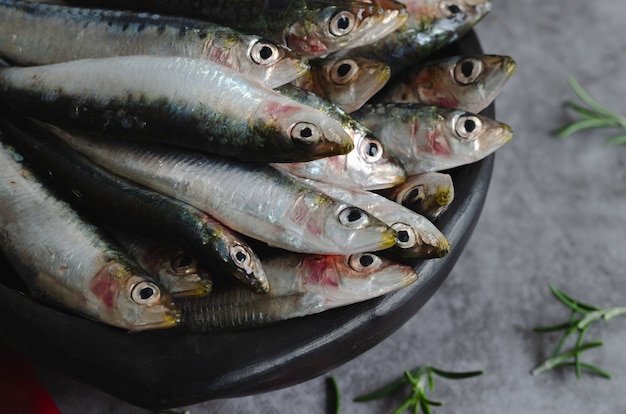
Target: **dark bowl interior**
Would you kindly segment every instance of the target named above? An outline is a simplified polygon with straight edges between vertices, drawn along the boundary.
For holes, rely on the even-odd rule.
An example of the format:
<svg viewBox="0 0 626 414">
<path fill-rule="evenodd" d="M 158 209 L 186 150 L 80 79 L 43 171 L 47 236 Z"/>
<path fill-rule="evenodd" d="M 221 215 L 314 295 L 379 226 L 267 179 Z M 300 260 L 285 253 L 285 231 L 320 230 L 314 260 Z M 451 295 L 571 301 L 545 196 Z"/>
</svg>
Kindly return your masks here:
<svg viewBox="0 0 626 414">
<path fill-rule="evenodd" d="M 448 210 L 436 223 L 452 244 L 452 251 L 444 258 L 421 262 L 416 265 L 421 280 L 411 286 L 380 298 L 302 318 L 298 318 L 256 329 L 200 334 L 174 330 L 133 334 L 79 317 L 34 301 L 21 293 L 17 275 L 1 255 L 0 260 L 3 276 L 0 282 L 0 341 L 38 363 L 102 390 L 135 405 L 153 410 L 188 405 L 212 399 L 248 395 L 290 386 L 323 374 L 352 359 L 379 343 L 398 329 L 426 303 L 447 277 L 467 242 L 481 213 L 491 177 L 494 158 L 493 154 L 480 162 L 450 170 L 455 186 L 455 200 Z M 439 53 L 444 55 L 482 53 L 479 41 L 473 31 Z M 495 116 L 493 104 L 483 114 Z"/>
</svg>

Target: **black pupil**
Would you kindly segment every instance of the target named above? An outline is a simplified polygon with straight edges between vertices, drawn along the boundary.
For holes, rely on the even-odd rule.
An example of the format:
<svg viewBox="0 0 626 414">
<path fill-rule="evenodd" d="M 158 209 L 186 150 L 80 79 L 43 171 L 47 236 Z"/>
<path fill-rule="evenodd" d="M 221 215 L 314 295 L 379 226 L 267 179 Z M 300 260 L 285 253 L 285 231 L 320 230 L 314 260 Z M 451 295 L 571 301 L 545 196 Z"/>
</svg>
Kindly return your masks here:
<svg viewBox="0 0 626 414">
<path fill-rule="evenodd" d="M 179 267 L 186 267 L 190 266 L 193 262 L 193 260 L 190 256 L 186 255 L 182 255 L 178 257 L 177 258 L 175 262 L 174 268 Z"/>
<path fill-rule="evenodd" d="M 304 127 L 300 132 L 300 136 L 306 138 L 312 137 L 313 133 L 310 127 Z"/>
<path fill-rule="evenodd" d="M 259 53 L 261 58 L 265 60 L 265 59 L 269 59 L 272 55 L 273 53 L 271 48 L 267 46 L 265 46 L 261 48 L 260 53 Z"/>
<path fill-rule="evenodd" d="M 352 209 L 349 213 L 347 218 L 349 222 L 354 222 L 360 220 L 362 215 L 360 211 L 356 209 Z"/>
<path fill-rule="evenodd" d="M 378 151 L 378 147 L 376 144 L 372 143 L 371 142 L 368 146 L 367 153 L 369 156 L 373 157 L 377 155 Z"/>
<path fill-rule="evenodd" d="M 449 7 L 448 5 L 448 10 L 453 14 L 461 13 L 459 12 L 461 11 L 460 8 L 456 5 L 450 5 Z"/>
<path fill-rule="evenodd" d="M 420 189 L 419 188 L 415 188 L 411 190 L 410 191 L 407 196 L 407 200 L 411 201 L 412 200 L 418 200 L 422 198 L 421 195 Z"/>
<path fill-rule="evenodd" d="M 348 29 L 350 24 L 350 20 L 345 16 L 341 16 L 337 22 L 337 27 L 340 29 L 344 30 Z"/>
<path fill-rule="evenodd" d="M 153 296 L 154 292 L 154 290 L 153 289 L 149 287 L 146 287 L 140 290 L 140 295 L 141 299 L 147 299 Z"/>
<path fill-rule="evenodd" d="M 342 63 L 338 68 L 337 72 L 340 77 L 344 77 L 345 76 L 349 73 L 351 69 L 351 65 L 346 63 Z"/>
<path fill-rule="evenodd" d="M 360 264 L 364 267 L 368 267 L 369 266 L 373 263 L 374 259 L 371 256 L 367 255 L 363 255 L 365 256 L 361 256 L 359 260 Z"/>
<path fill-rule="evenodd" d="M 467 121 L 466 119 L 464 126 L 466 131 L 471 132 L 476 128 L 476 124 L 473 120 L 469 119 Z"/>
<path fill-rule="evenodd" d="M 242 252 L 237 252 L 235 256 L 238 261 L 240 262 L 244 262 L 247 256 Z"/>
<path fill-rule="evenodd" d="M 403 243 L 405 243 L 409 241 L 410 240 L 409 233 L 405 230 L 398 232 L 398 240 Z"/>
<path fill-rule="evenodd" d="M 461 71 L 465 77 L 470 77 L 472 74 L 474 67 L 473 63 L 468 61 L 469 62 L 464 62 L 461 67 Z"/>
</svg>

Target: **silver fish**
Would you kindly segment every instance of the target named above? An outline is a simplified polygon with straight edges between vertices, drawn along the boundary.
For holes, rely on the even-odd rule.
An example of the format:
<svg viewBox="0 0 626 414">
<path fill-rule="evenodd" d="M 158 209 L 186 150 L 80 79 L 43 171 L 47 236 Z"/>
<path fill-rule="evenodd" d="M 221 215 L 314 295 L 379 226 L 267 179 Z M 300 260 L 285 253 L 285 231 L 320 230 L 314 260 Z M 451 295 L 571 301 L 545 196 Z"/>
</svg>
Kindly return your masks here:
<svg viewBox="0 0 626 414">
<path fill-rule="evenodd" d="M 439 171 L 475 162 L 494 152 L 512 138 L 513 132 L 508 125 L 486 117 L 460 110 L 417 104 L 389 104 L 365 105 L 352 115 L 377 135 L 387 150 L 397 157 L 404 167 L 409 176 L 431 171 Z"/>
<path fill-rule="evenodd" d="M 460 109 L 470 112 L 479 113 L 489 105 L 500 92 L 515 70 L 516 64 L 511 56 L 489 55 L 462 55 L 430 60 L 426 61 L 422 64 L 407 70 L 390 85 L 377 95 L 374 102 L 419 103 L 443 107 Z"/>
<path fill-rule="evenodd" d="M 331 196 L 361 208 L 376 217 L 395 230 L 398 235 L 394 246 L 381 254 L 390 253 L 394 259 L 399 259 L 413 263 L 418 260 L 444 257 L 450 251 L 450 244 L 440 230 L 425 217 L 405 207 L 378 194 L 366 191 L 341 187 L 311 180 L 304 180 L 307 184 Z"/>
<path fill-rule="evenodd" d="M 404 181 L 405 175 L 403 167 L 387 152 L 374 134 L 343 111 L 331 103 L 313 93 L 298 88 L 292 85 L 283 85 L 277 90 L 293 99 L 317 109 L 336 119 L 351 137 L 354 143 L 354 149 L 345 155 L 337 155 L 306 162 L 290 163 L 272 163 L 274 167 L 300 177 L 334 183 L 340 185 L 370 190 L 392 187 Z"/>
<path fill-rule="evenodd" d="M 411 267 L 394 263 L 386 259 L 370 253 L 347 256 L 327 255 L 304 255 L 292 254 L 266 260 L 263 264 L 268 271 L 272 290 L 267 295 L 256 295 L 242 289 L 227 289 L 216 291 L 209 297 L 196 300 L 182 300 L 180 304 L 183 314 L 183 325 L 193 331 L 208 331 L 216 329 L 231 329 L 257 327 L 273 322 L 317 313 L 330 309 L 355 303 L 383 295 L 409 285 L 418 279 L 418 275 Z"/>
<path fill-rule="evenodd" d="M 296 86 L 308 90 L 326 98 L 349 113 L 359 108 L 384 87 L 391 75 L 389 65 L 368 59 L 357 58 L 329 57 L 312 61 L 310 71 L 292 82 Z"/>
<path fill-rule="evenodd" d="M 178 151 L 168 147 L 160 147 L 121 142 L 104 141 L 83 135 L 71 134 L 57 129 L 59 137 L 74 149 L 84 154 L 105 168 L 154 190 L 188 203 L 205 212 L 232 229 L 273 246 L 297 252 L 311 253 L 348 254 L 379 250 L 392 246 L 396 235 L 394 231 L 372 216 L 353 206 L 337 201 L 266 165 L 240 163 L 196 152 Z"/>
<path fill-rule="evenodd" d="M 0 188 L 0 244 L 5 254 L 35 296 L 104 323 L 133 331 L 174 327 L 181 316 L 169 297 L 142 271 L 125 256 L 104 239 L 94 227 L 86 223 L 65 203 L 54 197 L 19 160 L 18 155 L 4 144 L 0 143 L 0 174 L 5 182 Z"/>
<path fill-rule="evenodd" d="M 347 47 L 352 47 L 373 42 L 396 29 L 406 20 L 407 16 L 404 6 L 395 4 L 392 8 L 387 9 L 379 6 L 357 1 L 335 0 L 274 0 L 270 1 L 248 0 L 180 0 L 173 2 L 166 0 L 134 0 L 119 2 L 122 7 L 145 11 L 149 10 L 166 14 L 183 15 L 215 22 L 235 29 L 245 33 L 254 33 L 284 45 L 300 55 L 309 57 L 322 56 Z M 100 2 L 111 3 L 111 0 Z"/>
<path fill-rule="evenodd" d="M 259 37 L 240 33 L 232 29 L 212 23 L 178 17 L 123 11 L 69 7 L 15 0 L 0 0 L 0 54 L 17 65 L 40 65 L 89 58 L 135 55 L 179 56 L 209 60 L 236 70 L 248 78 L 272 88 L 289 82 L 307 72 L 308 65 L 305 59 L 299 57 L 285 47 Z"/>
<path fill-rule="evenodd" d="M 89 59 L 32 67 L 12 67 L 0 69 L 0 99 L 12 109 L 44 121 L 83 127 L 103 132 L 149 135 L 172 144 L 190 147 L 222 155 L 257 161 L 306 161 L 326 156 L 347 153 L 353 148 L 352 140 L 334 119 L 245 78 L 240 73 L 209 61 L 176 57 L 144 56 L 122 56 L 111 58 Z"/>
<path fill-rule="evenodd" d="M 438 172 L 429 172 L 407 177 L 406 182 L 392 188 L 379 192 L 386 197 L 420 214 L 433 221 L 442 215 L 448 208 L 454 199 L 454 186 L 450 174 Z"/>
</svg>

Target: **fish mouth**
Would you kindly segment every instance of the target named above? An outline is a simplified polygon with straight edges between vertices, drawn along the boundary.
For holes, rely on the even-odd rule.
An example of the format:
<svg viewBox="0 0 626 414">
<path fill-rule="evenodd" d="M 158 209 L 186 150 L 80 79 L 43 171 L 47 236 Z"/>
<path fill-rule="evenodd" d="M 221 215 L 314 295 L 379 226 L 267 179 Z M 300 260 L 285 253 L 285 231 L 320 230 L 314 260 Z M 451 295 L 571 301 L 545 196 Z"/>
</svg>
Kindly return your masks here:
<svg viewBox="0 0 626 414">
<path fill-rule="evenodd" d="M 180 310 L 176 307 L 164 314 L 162 318 L 158 321 L 141 323 L 136 324 L 129 329 L 129 333 L 134 333 L 149 330 L 163 329 L 172 328 L 176 326 L 180 323 L 182 318 L 182 314 Z"/>
<path fill-rule="evenodd" d="M 180 282 L 176 283 L 170 288 L 168 292 L 171 296 L 175 298 L 196 297 L 203 297 L 208 295 L 212 291 L 213 285 L 212 281 L 209 279 L 202 279 L 204 280 L 196 281 Z"/>
</svg>

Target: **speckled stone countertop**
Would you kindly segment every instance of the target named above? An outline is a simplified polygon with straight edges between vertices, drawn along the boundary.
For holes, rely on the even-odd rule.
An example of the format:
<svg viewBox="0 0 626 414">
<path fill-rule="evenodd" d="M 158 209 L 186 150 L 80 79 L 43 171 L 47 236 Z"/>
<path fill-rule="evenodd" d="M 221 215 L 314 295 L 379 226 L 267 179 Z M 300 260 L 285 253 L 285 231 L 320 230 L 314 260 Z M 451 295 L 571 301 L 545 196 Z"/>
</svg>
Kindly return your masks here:
<svg viewBox="0 0 626 414">
<path fill-rule="evenodd" d="M 587 352 L 584 361 L 602 366 L 613 374 L 612 381 L 586 374 L 578 381 L 572 371 L 562 370 L 532 376 L 529 372 L 551 352 L 559 336 L 533 333 L 533 326 L 564 322 L 570 313 L 549 294 L 549 283 L 586 302 L 610 306 L 626 305 L 626 255 L 623 248 L 626 242 L 626 146 L 604 147 L 610 131 L 583 132 L 562 141 L 552 137 L 551 132 L 573 118 L 562 106 L 563 100 L 575 98 L 567 83 L 567 76 L 573 76 L 598 100 L 618 113 L 626 115 L 626 2 L 613 0 L 494 0 L 494 10 L 476 28 L 485 53 L 513 55 L 518 69 L 496 101 L 497 120 L 510 124 L 516 132 L 515 138 L 498 152 L 489 194 L 480 220 L 469 243 L 447 281 L 434 297 L 401 329 L 374 348 L 326 375 L 292 387 L 270 393 L 234 399 L 212 401 L 186 408 L 193 413 L 327 413 L 327 377 L 335 376 L 342 394 L 342 413 L 387 413 L 401 403 L 402 395 L 370 403 L 353 403 L 352 398 L 396 379 L 404 370 L 428 363 L 449 371 L 484 370 L 484 376 L 460 381 L 438 380 L 430 398 L 446 403 L 434 413 L 544 413 L 623 413 L 626 406 L 626 317 L 592 328 L 587 338 L 604 340 L 604 347 Z M 147 413 L 98 391 L 40 368 L 39 376 L 64 414 L 93 413 Z"/>
</svg>

